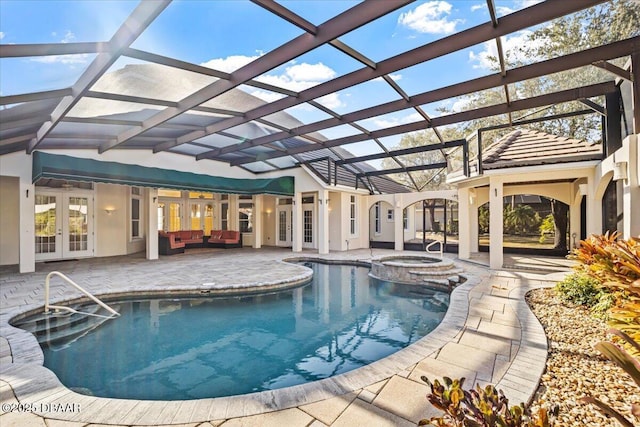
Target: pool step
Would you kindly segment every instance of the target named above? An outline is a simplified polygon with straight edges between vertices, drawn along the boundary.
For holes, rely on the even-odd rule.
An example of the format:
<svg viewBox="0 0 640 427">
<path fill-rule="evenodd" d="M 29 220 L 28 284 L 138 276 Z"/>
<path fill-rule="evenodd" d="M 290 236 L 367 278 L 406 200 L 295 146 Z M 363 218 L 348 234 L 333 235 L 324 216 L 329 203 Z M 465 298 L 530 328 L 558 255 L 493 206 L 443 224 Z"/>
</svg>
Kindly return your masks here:
<svg viewBox="0 0 640 427">
<path fill-rule="evenodd" d="M 36 334 L 42 331 L 49 330 L 53 330 L 67 327 L 82 320 L 87 317 L 87 314 L 79 313 L 74 313 L 66 311 L 52 311 L 49 313 L 42 313 L 34 317 L 30 318 L 28 322 L 17 322 L 13 325 L 32 333 Z M 91 314 L 105 314 L 103 313 L 97 313 L 100 311 L 100 307 L 96 305 L 94 306 L 84 306 L 80 308 L 76 306 L 70 307 L 83 312 Z"/>
<path fill-rule="evenodd" d="M 44 331 L 36 335 L 38 342 L 42 345 L 54 350 L 59 350 L 66 347 L 89 332 L 109 320 L 105 318 L 90 316 L 86 316 L 86 321 L 81 323 L 77 323 L 67 328 L 54 330 L 55 331 Z"/>
<path fill-rule="evenodd" d="M 109 316 L 110 314 L 100 306 L 92 306 L 72 307 L 84 313 L 55 312 L 43 313 L 25 322 L 19 322 L 13 323 L 13 326 L 26 330 L 34 334 L 39 343 L 53 348 L 62 340 L 69 341 L 73 341 L 105 322 L 108 318 L 97 316 Z M 65 344 L 62 348 L 69 344 Z"/>
<path fill-rule="evenodd" d="M 450 276 L 456 275 L 464 271 L 460 268 L 452 268 L 444 270 L 419 270 L 417 271 L 413 270 L 408 273 L 418 276 L 427 276 L 435 279 L 440 278 L 446 278 Z"/>
</svg>

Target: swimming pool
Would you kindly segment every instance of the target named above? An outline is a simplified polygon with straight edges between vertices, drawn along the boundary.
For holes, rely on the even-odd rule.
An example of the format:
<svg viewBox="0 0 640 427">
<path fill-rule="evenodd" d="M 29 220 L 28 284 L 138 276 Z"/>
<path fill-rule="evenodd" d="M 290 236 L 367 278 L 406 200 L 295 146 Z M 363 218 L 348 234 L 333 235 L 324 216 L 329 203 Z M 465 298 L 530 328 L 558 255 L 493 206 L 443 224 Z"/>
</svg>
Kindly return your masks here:
<svg viewBox="0 0 640 427">
<path fill-rule="evenodd" d="M 281 292 L 240 297 L 167 299 L 143 298 L 113 303 L 121 314 L 119 318 L 107 321 L 69 344 L 54 341 L 43 345 L 46 367 L 54 371 L 64 385 L 79 392 L 104 397 L 159 400 L 181 400 L 234 395 L 280 388 L 322 379 L 366 365 L 409 345 L 427 334 L 440 323 L 448 306 L 448 293 L 423 287 L 398 285 L 369 278 L 369 269 L 364 267 L 310 263 L 314 273 L 312 282 L 304 286 Z"/>
</svg>

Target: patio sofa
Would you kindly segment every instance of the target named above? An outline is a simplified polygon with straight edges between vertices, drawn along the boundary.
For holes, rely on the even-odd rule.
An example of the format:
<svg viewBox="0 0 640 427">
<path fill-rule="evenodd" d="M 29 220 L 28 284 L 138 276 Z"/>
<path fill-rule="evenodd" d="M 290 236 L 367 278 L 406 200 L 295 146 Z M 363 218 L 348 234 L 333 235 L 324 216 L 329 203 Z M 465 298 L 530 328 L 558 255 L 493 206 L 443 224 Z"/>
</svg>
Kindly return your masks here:
<svg viewBox="0 0 640 427">
<path fill-rule="evenodd" d="M 233 248 L 237 248 L 242 247 L 242 237 L 240 231 L 226 230 L 211 230 L 211 236 L 208 240 L 208 246 L 212 247 Z"/>
<path fill-rule="evenodd" d="M 171 255 L 180 253 L 184 253 L 185 249 L 185 243 L 176 238 L 176 234 L 172 232 L 159 231 L 158 243 L 159 253 L 162 255 Z"/>
<path fill-rule="evenodd" d="M 179 231 L 175 231 L 169 232 L 159 231 L 159 253 L 163 255 L 171 255 L 179 253 L 184 253 L 185 248 L 194 247 L 203 247 L 204 243 L 203 234 L 203 230 L 181 230 Z"/>
<path fill-rule="evenodd" d="M 185 244 L 187 248 L 192 247 L 203 247 L 203 234 L 204 234 L 202 230 L 180 230 L 182 231 L 169 232 L 176 235 L 176 239 Z"/>
</svg>

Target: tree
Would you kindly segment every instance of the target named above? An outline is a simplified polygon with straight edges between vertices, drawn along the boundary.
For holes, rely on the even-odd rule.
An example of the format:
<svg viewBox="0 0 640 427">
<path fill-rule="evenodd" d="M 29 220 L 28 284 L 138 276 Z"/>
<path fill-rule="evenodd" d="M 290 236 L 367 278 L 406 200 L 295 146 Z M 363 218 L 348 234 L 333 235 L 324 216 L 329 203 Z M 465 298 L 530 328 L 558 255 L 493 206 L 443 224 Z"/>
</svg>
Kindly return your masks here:
<svg viewBox="0 0 640 427">
<path fill-rule="evenodd" d="M 531 206 L 523 204 L 519 204 L 514 206 L 508 205 L 504 206 L 504 217 L 505 233 L 512 233 L 518 235 L 524 235 L 530 233 L 531 231 L 539 226 L 540 220 L 539 216 Z"/>
<path fill-rule="evenodd" d="M 568 205 L 562 202 L 552 199 L 551 200 L 551 208 L 555 226 L 554 249 L 567 250 L 567 239 L 568 217 Z"/>
</svg>

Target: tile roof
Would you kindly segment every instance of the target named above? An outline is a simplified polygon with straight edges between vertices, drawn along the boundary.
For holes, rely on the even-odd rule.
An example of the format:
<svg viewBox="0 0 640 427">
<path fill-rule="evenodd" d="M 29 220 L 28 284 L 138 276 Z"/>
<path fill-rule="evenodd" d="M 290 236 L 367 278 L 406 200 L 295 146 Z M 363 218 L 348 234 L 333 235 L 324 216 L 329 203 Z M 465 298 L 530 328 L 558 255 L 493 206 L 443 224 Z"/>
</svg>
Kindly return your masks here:
<svg viewBox="0 0 640 427">
<path fill-rule="evenodd" d="M 574 162 L 592 160 L 598 160 L 602 158 L 602 144 L 593 144 L 575 139 L 552 135 L 544 132 L 525 129 L 518 129 L 505 136 L 487 148 L 483 155 L 483 169 L 496 169 L 527 166 Z"/>
</svg>

